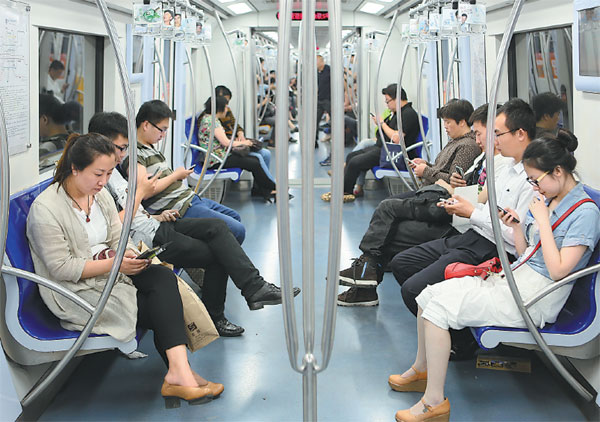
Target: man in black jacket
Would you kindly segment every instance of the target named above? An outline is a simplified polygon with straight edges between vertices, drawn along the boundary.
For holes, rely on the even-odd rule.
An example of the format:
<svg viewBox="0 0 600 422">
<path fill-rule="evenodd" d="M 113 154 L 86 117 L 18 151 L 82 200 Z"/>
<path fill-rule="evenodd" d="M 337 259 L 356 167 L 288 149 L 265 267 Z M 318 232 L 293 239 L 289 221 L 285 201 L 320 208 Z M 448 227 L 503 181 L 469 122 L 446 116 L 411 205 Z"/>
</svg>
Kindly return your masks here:
<svg viewBox="0 0 600 422">
<path fill-rule="evenodd" d="M 317 69 L 318 73 L 317 78 L 318 86 L 316 132 L 315 147 L 318 147 L 319 124 L 325 112 L 329 114 L 331 113 L 331 95 L 330 72 L 330 66 L 325 64 L 324 58 L 320 55 L 317 55 Z"/>
</svg>

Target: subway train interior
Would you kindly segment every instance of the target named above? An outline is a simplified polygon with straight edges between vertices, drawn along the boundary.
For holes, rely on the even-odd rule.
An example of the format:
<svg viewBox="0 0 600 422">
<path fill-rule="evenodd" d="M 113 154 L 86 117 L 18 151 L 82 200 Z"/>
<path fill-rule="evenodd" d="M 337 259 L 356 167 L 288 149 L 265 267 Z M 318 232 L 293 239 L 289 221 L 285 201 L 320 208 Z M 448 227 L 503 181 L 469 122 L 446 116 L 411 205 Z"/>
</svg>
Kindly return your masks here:
<svg viewBox="0 0 600 422">
<path fill-rule="evenodd" d="M 600 0 L 0 0 L 0 343 L 0 421 L 179 420 L 226 421 L 563 421 L 600 420 L 600 263 L 600 183 L 598 133 L 600 106 Z"/>
</svg>

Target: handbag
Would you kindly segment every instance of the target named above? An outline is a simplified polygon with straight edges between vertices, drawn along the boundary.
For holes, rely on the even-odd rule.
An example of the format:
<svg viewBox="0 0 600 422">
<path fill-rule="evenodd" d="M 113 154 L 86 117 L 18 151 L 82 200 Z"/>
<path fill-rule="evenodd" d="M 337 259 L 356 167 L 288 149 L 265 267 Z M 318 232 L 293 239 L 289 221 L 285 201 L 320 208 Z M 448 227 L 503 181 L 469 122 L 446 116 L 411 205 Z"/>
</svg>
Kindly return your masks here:
<svg viewBox="0 0 600 422">
<path fill-rule="evenodd" d="M 503 270 L 499 258 L 495 257 L 477 265 L 472 265 L 459 262 L 452 263 L 446 266 L 444 274 L 445 279 L 456 278 L 468 276 L 479 276 L 484 280 L 489 277 L 492 273 L 498 273 Z"/>
<path fill-rule="evenodd" d="M 246 145 L 240 145 L 238 146 L 233 146 L 232 149 L 232 153 L 233 153 L 239 156 L 244 157 L 248 156 L 250 152 L 250 147 Z"/>
<path fill-rule="evenodd" d="M 495 257 L 477 265 L 473 265 L 457 262 L 447 265 L 444 273 L 445 279 L 462 277 L 467 276 L 481 276 L 484 280 L 493 273 L 499 273 L 502 269 L 500 261 L 498 257 Z M 562 221 L 578 207 L 587 202 L 595 202 L 589 198 L 586 198 L 579 201 L 570 207 L 552 226 L 552 231 L 554 231 Z M 541 246 L 541 239 L 533 249 L 531 253 L 512 270 L 514 271 L 533 256 Z"/>
<path fill-rule="evenodd" d="M 245 138 L 248 140 L 252 142 L 252 146 L 249 147 L 250 151 L 253 152 L 257 152 L 261 150 L 264 146 L 263 145 L 263 141 L 250 138 Z"/>
<path fill-rule="evenodd" d="M 383 168 L 393 168 L 393 165 L 390 163 L 393 161 L 398 169 L 398 170 L 403 171 L 407 171 L 406 165 L 403 157 L 401 145 L 393 143 L 386 143 L 389 151 L 392 158 L 391 161 L 386 151 L 385 147 L 382 146 L 380 156 L 379 166 Z"/>
</svg>

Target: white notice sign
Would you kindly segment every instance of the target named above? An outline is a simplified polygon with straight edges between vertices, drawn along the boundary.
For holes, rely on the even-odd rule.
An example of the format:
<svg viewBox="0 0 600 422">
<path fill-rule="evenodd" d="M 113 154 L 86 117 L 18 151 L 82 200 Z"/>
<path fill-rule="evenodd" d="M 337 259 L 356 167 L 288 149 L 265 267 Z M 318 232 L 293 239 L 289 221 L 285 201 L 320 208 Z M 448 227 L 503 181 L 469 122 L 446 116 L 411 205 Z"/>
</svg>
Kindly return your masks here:
<svg viewBox="0 0 600 422">
<path fill-rule="evenodd" d="M 6 0 L 0 0 L 0 51 L 0 95 L 6 120 L 8 135 L 9 154 L 13 155 L 25 151 L 30 143 L 30 117 L 29 39 L 29 6 L 24 4 Z"/>
</svg>

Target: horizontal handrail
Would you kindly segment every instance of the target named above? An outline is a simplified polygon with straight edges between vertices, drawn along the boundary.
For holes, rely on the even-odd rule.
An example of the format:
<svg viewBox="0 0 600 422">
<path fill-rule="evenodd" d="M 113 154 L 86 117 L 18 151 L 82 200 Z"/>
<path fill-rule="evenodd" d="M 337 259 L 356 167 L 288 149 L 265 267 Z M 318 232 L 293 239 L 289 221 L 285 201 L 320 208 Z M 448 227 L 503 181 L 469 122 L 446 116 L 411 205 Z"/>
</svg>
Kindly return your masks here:
<svg viewBox="0 0 600 422">
<path fill-rule="evenodd" d="M 580 270 L 571 274 L 566 277 L 551 284 L 540 290 L 535 296 L 524 303 L 524 308 L 529 308 L 542 299 L 548 295 L 556 290 L 578 279 L 587 275 L 595 273 L 600 271 L 600 264 L 596 264 L 594 265 Z"/>
<path fill-rule="evenodd" d="M 78 305 L 90 314 L 94 313 L 95 307 L 79 296 L 57 283 L 33 273 L 7 265 L 2 265 L 1 272 L 12 276 L 23 278 L 52 290 Z"/>
<path fill-rule="evenodd" d="M 207 149 L 197 145 L 191 144 L 190 143 L 189 148 L 192 149 L 203 152 L 205 155 L 208 151 Z M 221 162 L 225 161 L 224 160 L 213 153 L 211 153 L 210 156 L 221 163 Z M 183 148 L 187 148 L 189 147 L 185 144 L 181 144 L 181 145 Z"/>
</svg>

